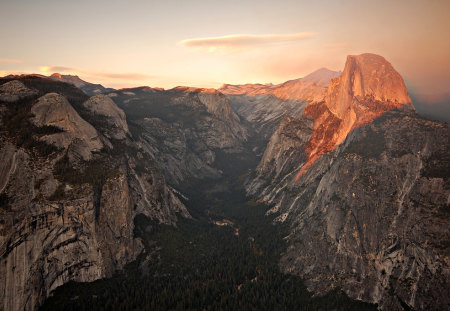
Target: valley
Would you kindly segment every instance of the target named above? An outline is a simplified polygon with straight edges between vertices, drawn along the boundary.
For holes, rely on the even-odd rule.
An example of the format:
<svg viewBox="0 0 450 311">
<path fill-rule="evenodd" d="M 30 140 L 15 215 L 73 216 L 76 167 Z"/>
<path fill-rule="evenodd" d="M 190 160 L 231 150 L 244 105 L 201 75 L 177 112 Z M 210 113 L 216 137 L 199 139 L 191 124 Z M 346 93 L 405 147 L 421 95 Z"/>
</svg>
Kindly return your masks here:
<svg viewBox="0 0 450 311">
<path fill-rule="evenodd" d="M 219 89 L 177 87 L 168 90 L 146 87 L 111 89 L 73 77 L 55 74 L 49 77 L 34 75 L 7 77 L 0 80 L 0 286 L 1 310 L 139 310 L 158 309 L 377 310 L 439 310 L 449 307 L 449 203 L 450 127 L 448 123 L 429 120 L 417 114 L 402 78 L 388 61 L 375 54 L 348 55 L 343 72 L 321 69 L 305 77 L 276 85 L 251 84 L 225 85 Z"/>
<path fill-rule="evenodd" d="M 309 310 L 377 310 L 374 305 L 353 300 L 338 289 L 332 291 L 323 296 L 315 297 L 306 287 L 300 277 L 282 273 L 277 263 L 281 253 L 286 251 L 286 243 L 283 239 L 286 233 L 280 225 L 273 224 L 274 216 L 266 216 L 267 207 L 248 198 L 245 194 L 243 184 L 248 168 L 257 164 L 256 159 L 247 159 L 246 165 L 240 168 L 219 166 L 223 169 L 225 176 L 219 180 L 201 181 L 192 184 L 182 192 L 190 201 L 183 201 L 193 218 L 179 220 L 176 227 L 161 225 L 141 215 L 135 218 L 135 235 L 144 241 L 145 251 L 133 262 L 109 279 L 96 281 L 92 283 L 77 283 L 71 282 L 57 289 L 52 296 L 42 306 L 41 310 L 103 310 L 125 310 L 174 309 L 178 310 L 199 309 L 213 310 L 228 309 L 251 310 L 257 309 L 272 310 L 290 310 L 294 309 Z"/>
</svg>

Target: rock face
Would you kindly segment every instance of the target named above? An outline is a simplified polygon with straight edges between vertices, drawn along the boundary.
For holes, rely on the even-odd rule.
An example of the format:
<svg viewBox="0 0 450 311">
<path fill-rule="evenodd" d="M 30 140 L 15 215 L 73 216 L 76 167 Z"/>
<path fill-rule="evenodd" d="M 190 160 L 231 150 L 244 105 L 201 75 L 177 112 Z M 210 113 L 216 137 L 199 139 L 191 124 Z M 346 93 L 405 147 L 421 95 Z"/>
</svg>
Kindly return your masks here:
<svg viewBox="0 0 450 311">
<path fill-rule="evenodd" d="M 354 114 L 358 123 L 365 122 L 365 118 L 373 120 L 374 116 L 367 116 L 367 113 L 376 114 L 380 114 L 390 108 L 397 108 L 403 105 L 411 105 L 411 101 L 402 78 L 399 73 L 395 71 L 391 64 L 382 57 L 374 54 L 364 54 L 356 56 L 352 55 L 348 56 L 344 70 L 338 79 L 332 80 L 330 84 L 326 99 L 326 103 L 331 112 L 341 119 L 345 119 L 350 110 Z"/>
<path fill-rule="evenodd" d="M 122 134 L 128 127 L 118 107 L 101 97 L 88 101 L 85 95 L 73 88 L 63 89 L 58 84 L 58 90 L 67 95 L 51 93 L 36 95 L 16 108 L 16 103 L 0 102 L 5 118 L 8 114 L 23 118 L 21 122 L 2 122 L 0 134 L 0 310 L 34 310 L 57 287 L 71 280 L 80 281 L 90 281 L 111 276 L 115 271 L 136 258 L 142 249 L 141 242 L 133 236 L 134 219 L 137 214 L 144 214 L 162 223 L 175 224 L 178 216 L 190 217 L 189 213 L 165 181 L 151 154 L 127 138 L 109 142 L 102 134 L 103 119 L 92 117 L 89 124 L 79 114 L 90 116 L 93 112 L 119 123 Z M 26 79 L 22 82 L 32 85 L 41 92 L 40 87 L 45 82 L 44 91 L 49 90 L 54 82 Z M 60 149 L 52 149 L 46 156 L 38 152 L 39 141 L 57 145 Z M 21 143 L 22 136 L 14 133 L 24 133 L 25 128 L 29 131 L 27 136 L 35 137 L 35 143 Z M 70 98 L 75 103 L 87 103 L 88 111 L 76 110 L 66 98 Z M 84 156 L 74 160 L 70 156 L 72 151 Z M 23 122 L 30 122 L 26 127 L 20 127 Z"/>
<path fill-rule="evenodd" d="M 233 108 L 239 116 L 250 124 L 259 137 L 260 136 L 264 142 L 266 144 L 279 125 L 284 116 L 288 115 L 293 116 L 298 116 L 302 115 L 304 109 L 309 102 L 292 99 L 285 100 L 278 98 L 270 94 L 265 95 L 250 96 L 244 95 L 227 95 L 232 103 Z"/>
<path fill-rule="evenodd" d="M 129 131 L 127 123 L 125 114 L 111 99 L 111 98 L 105 95 L 97 95 L 92 97 L 82 105 L 90 111 L 95 115 L 106 117 L 106 124 L 103 126 L 104 130 L 103 132 L 105 136 L 109 138 L 119 139 L 124 139 L 127 135 L 131 135 Z"/>
<path fill-rule="evenodd" d="M 17 80 L 13 80 L 8 82 L 1 85 L 0 88 L 0 100 L 2 101 L 9 102 L 13 102 L 25 97 L 33 95 L 37 93 L 36 91 L 26 87 L 23 83 Z"/>
<path fill-rule="evenodd" d="M 130 123 L 143 147 L 152 154 L 171 184 L 178 186 L 189 178 L 218 178 L 222 174 L 217 164 L 217 156 L 224 154 L 235 154 L 244 151 L 244 143 L 248 136 L 248 131 L 241 123 L 239 118 L 233 111 L 230 103 L 226 96 L 215 90 L 178 87 L 167 91 L 157 89 L 143 88 L 128 89 L 115 92 L 109 95 L 125 112 Z"/>
<path fill-rule="evenodd" d="M 448 289 L 450 284 L 449 249 L 446 245 L 449 225 L 448 208 L 450 193 L 449 179 L 450 128 L 448 124 L 425 120 L 415 114 L 401 78 L 383 58 L 372 54 L 364 54 L 359 56 L 349 56 L 344 71 L 340 77 L 331 81 L 324 101 L 309 103 L 301 117 L 285 117 L 271 139 L 256 173 L 247 184 L 247 192 L 272 205 L 268 213 L 277 213 L 277 220 L 288 226 L 290 234 L 286 238 L 289 244 L 287 252 L 282 256 L 281 267 L 284 271 L 302 276 L 311 290 L 321 294 L 338 285 L 351 297 L 376 303 L 384 310 L 401 310 L 406 307 L 423 310 L 440 310 L 449 308 Z"/>
<path fill-rule="evenodd" d="M 386 60 L 380 56 L 372 54 L 363 54 L 356 56 L 348 56 L 344 70 L 339 78 L 331 80 L 324 102 L 315 103 L 306 108 L 305 114 L 314 119 L 314 130 L 310 139 L 306 146 L 307 160 L 295 177 L 298 179 L 310 165 L 324 153 L 331 151 L 345 140 L 350 131 L 373 120 L 388 111 L 398 108 L 414 110 L 402 78 Z"/>
<path fill-rule="evenodd" d="M 40 139 L 59 148 L 69 148 L 79 155 L 85 160 L 89 160 L 92 156 L 92 152 L 101 150 L 103 145 L 95 128 L 90 124 L 81 118 L 75 110 L 64 97 L 56 93 L 48 93 L 38 99 L 37 103 L 31 107 L 31 113 L 35 116 L 31 118 L 33 124 L 39 127 L 46 126 L 52 126 L 61 129 L 63 132 L 42 136 Z"/>
</svg>

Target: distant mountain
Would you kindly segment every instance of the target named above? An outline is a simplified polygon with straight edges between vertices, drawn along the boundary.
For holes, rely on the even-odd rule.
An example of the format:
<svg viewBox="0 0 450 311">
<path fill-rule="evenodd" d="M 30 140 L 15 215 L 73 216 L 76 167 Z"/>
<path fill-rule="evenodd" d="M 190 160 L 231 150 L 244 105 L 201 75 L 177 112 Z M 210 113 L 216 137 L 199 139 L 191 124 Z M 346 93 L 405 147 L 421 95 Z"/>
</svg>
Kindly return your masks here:
<svg viewBox="0 0 450 311">
<path fill-rule="evenodd" d="M 302 81 L 307 82 L 315 83 L 316 84 L 324 87 L 328 87 L 329 82 L 334 78 L 338 77 L 341 73 L 339 70 L 339 72 L 330 70 L 326 68 L 321 68 L 317 70 L 302 78 L 301 79 Z"/>
<path fill-rule="evenodd" d="M 266 143 L 277 127 L 284 115 L 300 116 L 307 103 L 314 101 L 322 101 L 324 99 L 329 81 L 339 75 L 339 73 L 325 68 L 322 68 L 302 78 L 288 81 L 278 85 L 266 84 L 224 85 L 218 90 L 227 95 L 230 99 L 235 110 L 241 116 L 251 123 L 254 129 L 259 132 Z"/>
<path fill-rule="evenodd" d="M 333 78 L 339 75 L 339 72 L 332 71 L 325 68 L 322 68 L 302 78 L 288 81 L 278 85 L 264 84 L 256 84 L 234 85 L 225 84 L 218 90 L 221 92 L 228 95 L 241 95 L 254 96 L 271 94 L 280 99 L 289 100 L 287 99 L 307 101 L 320 101 L 325 94 L 329 81 Z"/>
<path fill-rule="evenodd" d="M 115 89 L 103 87 L 101 84 L 95 84 L 87 82 L 79 78 L 78 76 L 74 75 L 62 75 L 58 73 L 55 73 L 50 76 L 50 79 L 57 81 L 60 81 L 72 84 L 79 88 L 88 95 L 91 96 L 108 93 L 114 91 Z"/>
</svg>

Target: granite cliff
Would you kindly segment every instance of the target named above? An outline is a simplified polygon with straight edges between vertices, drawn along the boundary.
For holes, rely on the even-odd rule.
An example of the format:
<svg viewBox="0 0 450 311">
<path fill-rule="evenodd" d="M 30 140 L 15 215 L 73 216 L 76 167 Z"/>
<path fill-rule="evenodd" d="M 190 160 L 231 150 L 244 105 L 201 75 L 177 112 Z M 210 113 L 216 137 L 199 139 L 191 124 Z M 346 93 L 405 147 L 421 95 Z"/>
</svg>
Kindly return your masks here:
<svg viewBox="0 0 450 311">
<path fill-rule="evenodd" d="M 297 274 L 304 278 L 309 288 L 319 294 L 336 287 L 342 288 L 350 297 L 376 303 L 384 310 L 416 309 L 421 310 L 440 310 L 449 308 L 448 291 L 450 277 L 448 239 L 448 207 L 450 194 L 449 179 L 449 146 L 450 128 L 448 124 L 423 119 L 416 114 L 401 77 L 385 59 L 372 53 L 356 56 L 349 56 L 343 72 L 338 78 L 332 79 L 323 100 L 310 102 L 301 115 L 285 117 L 271 138 L 256 172 L 246 184 L 248 193 L 273 206 L 267 213 L 277 213 L 277 220 L 290 228 L 287 238 L 289 246 L 280 263 L 284 272 Z"/>
<path fill-rule="evenodd" d="M 71 85 L 42 78 L 23 78 L 18 80 L 2 81 L 3 94 L 14 86 L 14 96 L 0 102 L 2 122 L 0 132 L 0 292 L 1 310 L 34 310 L 57 287 L 71 280 L 88 282 L 109 276 L 135 258 L 143 249 L 141 242 L 133 234 L 133 219 L 138 214 L 143 214 L 161 223 L 175 224 L 178 216 L 191 217 L 172 189 L 167 185 L 152 155 L 131 140 L 124 113 L 107 97 L 96 96 L 90 99 L 78 89 Z"/>
</svg>

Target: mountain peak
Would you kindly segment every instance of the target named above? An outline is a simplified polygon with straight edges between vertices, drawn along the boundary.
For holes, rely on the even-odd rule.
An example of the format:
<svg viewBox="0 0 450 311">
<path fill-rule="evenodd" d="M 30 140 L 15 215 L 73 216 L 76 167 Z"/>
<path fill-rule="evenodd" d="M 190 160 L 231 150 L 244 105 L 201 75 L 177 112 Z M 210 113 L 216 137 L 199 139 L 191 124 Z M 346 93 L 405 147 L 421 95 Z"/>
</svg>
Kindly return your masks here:
<svg viewBox="0 0 450 311">
<path fill-rule="evenodd" d="M 348 55 L 344 70 L 339 77 L 330 81 L 324 103 L 312 103 L 305 109 L 305 113 L 314 119 L 314 131 L 307 146 L 308 159 L 294 179 L 296 180 L 323 154 L 331 151 L 344 141 L 350 132 L 354 129 L 370 122 L 391 110 L 398 108 L 414 109 L 402 78 L 389 62 L 379 55 L 366 53 L 359 55 Z M 323 129 L 333 129 L 333 135 L 326 134 Z"/>
<path fill-rule="evenodd" d="M 345 118 L 345 114 L 350 110 L 367 110 L 366 108 L 373 111 L 388 110 L 406 105 L 411 106 L 411 100 L 409 96 L 403 80 L 399 73 L 395 70 L 391 64 L 381 56 L 374 54 L 367 53 L 359 55 L 348 55 L 344 70 L 338 79 L 331 81 L 326 99 L 327 105 L 330 110 L 341 119 Z M 361 107 L 361 102 L 370 103 L 370 107 Z"/>
<path fill-rule="evenodd" d="M 334 71 L 324 67 L 321 68 L 309 74 L 301 79 L 301 81 L 314 83 L 323 87 L 327 87 L 331 79 L 334 78 L 338 77 L 341 73 L 340 71 Z"/>
</svg>

